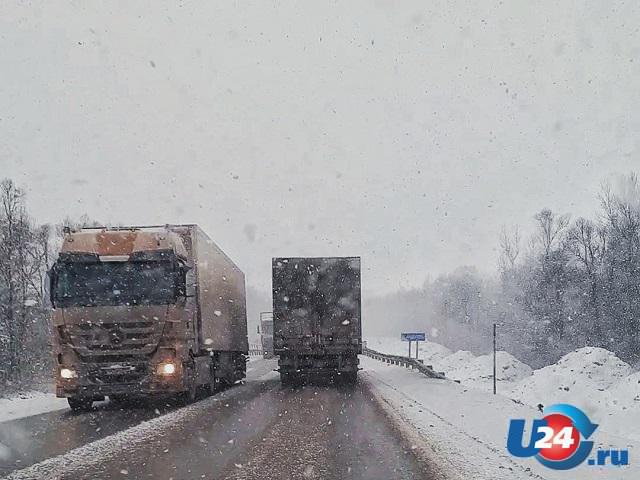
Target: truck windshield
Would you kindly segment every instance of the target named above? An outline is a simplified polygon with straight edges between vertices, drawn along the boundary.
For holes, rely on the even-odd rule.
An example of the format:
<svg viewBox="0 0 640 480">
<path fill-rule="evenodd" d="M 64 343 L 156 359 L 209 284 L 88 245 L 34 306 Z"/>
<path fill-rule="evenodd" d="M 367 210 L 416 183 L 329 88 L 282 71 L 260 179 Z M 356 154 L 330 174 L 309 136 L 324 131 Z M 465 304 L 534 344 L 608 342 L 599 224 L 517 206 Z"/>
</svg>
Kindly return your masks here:
<svg viewBox="0 0 640 480">
<path fill-rule="evenodd" d="M 70 263 L 60 264 L 57 273 L 57 280 L 54 287 L 54 301 L 57 306 L 137 305 L 142 304 L 165 304 L 172 303 L 175 299 L 175 278 L 173 264 L 167 261 L 157 262 L 77 263 Z"/>
</svg>

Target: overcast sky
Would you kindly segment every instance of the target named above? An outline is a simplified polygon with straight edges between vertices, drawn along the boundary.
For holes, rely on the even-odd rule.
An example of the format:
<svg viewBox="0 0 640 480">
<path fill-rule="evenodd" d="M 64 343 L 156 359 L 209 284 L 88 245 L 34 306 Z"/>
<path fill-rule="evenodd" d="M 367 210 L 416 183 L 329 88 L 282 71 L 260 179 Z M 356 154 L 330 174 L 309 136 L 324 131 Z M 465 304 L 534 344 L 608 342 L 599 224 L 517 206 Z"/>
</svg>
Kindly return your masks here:
<svg viewBox="0 0 640 480">
<path fill-rule="evenodd" d="M 362 255 L 365 290 L 378 293 L 422 284 L 425 279 L 470 263 L 487 272 L 495 269 L 497 236 L 502 224 L 527 225 L 541 207 L 588 216 L 597 211 L 597 194 L 601 180 L 640 167 L 638 148 L 640 125 L 640 10 L 636 2 L 478 2 L 371 2 L 258 2 L 4 2 L 0 3 L 0 176 L 12 178 L 28 192 L 28 208 L 40 223 L 86 213 L 99 221 L 129 224 L 196 222 L 244 269 L 250 285 L 269 288 L 271 256 Z"/>
</svg>

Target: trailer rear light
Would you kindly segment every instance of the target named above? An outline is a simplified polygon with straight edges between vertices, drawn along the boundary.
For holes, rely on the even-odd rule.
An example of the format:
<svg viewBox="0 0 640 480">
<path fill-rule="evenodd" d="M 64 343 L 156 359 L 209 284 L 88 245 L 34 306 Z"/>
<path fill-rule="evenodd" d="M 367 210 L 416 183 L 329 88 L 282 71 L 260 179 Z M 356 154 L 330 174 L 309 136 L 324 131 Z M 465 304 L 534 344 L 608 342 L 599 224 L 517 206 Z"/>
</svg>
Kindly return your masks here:
<svg viewBox="0 0 640 480">
<path fill-rule="evenodd" d="M 176 371 L 176 366 L 174 363 L 166 362 L 168 363 L 163 363 L 158 365 L 157 369 L 157 373 L 160 375 L 173 375 Z"/>
<path fill-rule="evenodd" d="M 77 373 L 75 370 L 68 368 L 61 368 L 60 371 L 60 377 L 64 379 L 70 379 L 77 378 Z"/>
</svg>

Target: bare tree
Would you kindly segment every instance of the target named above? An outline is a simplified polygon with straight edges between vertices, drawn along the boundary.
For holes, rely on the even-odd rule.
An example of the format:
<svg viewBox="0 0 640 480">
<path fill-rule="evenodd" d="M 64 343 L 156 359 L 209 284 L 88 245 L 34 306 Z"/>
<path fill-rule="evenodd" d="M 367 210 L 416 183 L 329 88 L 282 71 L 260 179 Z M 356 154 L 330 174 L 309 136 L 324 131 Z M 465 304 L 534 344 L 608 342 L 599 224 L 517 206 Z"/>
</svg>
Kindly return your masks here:
<svg viewBox="0 0 640 480">
<path fill-rule="evenodd" d="M 499 266 L 501 273 L 503 274 L 514 269 L 520 252 L 520 237 L 519 228 L 516 226 L 509 232 L 505 226 L 503 226 L 500 233 L 499 240 L 500 245 Z"/>
<path fill-rule="evenodd" d="M 556 215 L 549 209 L 544 209 L 537 213 L 534 217 L 537 223 L 538 228 L 536 238 L 540 243 L 544 257 L 548 258 L 551 251 L 562 239 L 562 235 L 564 231 L 569 224 L 570 217 L 568 214 L 560 215 Z"/>
<path fill-rule="evenodd" d="M 601 320 L 601 310 L 600 306 L 602 266 L 605 259 L 607 244 L 606 228 L 580 216 L 568 231 L 566 239 L 566 243 L 584 272 L 588 283 L 587 295 L 589 308 L 587 310 L 589 316 L 584 323 L 583 328 L 588 345 L 603 345 L 603 326 Z"/>
<path fill-rule="evenodd" d="M 7 358 L 10 375 L 18 372 L 20 340 L 22 328 L 19 324 L 24 290 L 21 281 L 23 274 L 22 258 L 24 253 L 21 243 L 24 239 L 24 221 L 26 215 L 23 204 L 24 193 L 9 179 L 5 179 L 0 184 L 0 277 L 6 292 L 6 299 L 0 307 L 0 317 L 7 340 Z"/>
</svg>

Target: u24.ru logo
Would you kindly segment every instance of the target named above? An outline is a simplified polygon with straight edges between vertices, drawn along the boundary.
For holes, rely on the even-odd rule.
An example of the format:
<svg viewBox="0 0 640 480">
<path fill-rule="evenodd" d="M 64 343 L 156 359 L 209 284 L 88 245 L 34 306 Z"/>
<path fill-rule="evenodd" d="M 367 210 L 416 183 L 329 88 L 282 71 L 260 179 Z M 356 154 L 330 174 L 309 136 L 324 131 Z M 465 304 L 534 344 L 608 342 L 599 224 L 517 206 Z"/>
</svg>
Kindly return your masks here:
<svg viewBox="0 0 640 480">
<path fill-rule="evenodd" d="M 511 419 L 507 440 L 507 449 L 511 455 L 522 458 L 533 457 L 546 467 L 557 470 L 566 470 L 576 467 L 584 462 L 591 454 L 594 443 L 590 438 L 597 428 L 597 424 L 592 423 L 586 414 L 575 406 L 568 404 L 556 404 L 543 409 L 544 418 L 533 420 L 528 445 L 524 445 L 526 421 L 522 419 Z M 600 466 L 609 465 L 620 466 L 629 465 L 628 450 L 613 450 L 597 449 L 595 457 L 588 459 L 587 464 Z"/>
</svg>

